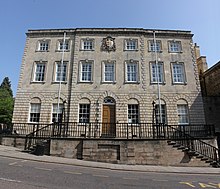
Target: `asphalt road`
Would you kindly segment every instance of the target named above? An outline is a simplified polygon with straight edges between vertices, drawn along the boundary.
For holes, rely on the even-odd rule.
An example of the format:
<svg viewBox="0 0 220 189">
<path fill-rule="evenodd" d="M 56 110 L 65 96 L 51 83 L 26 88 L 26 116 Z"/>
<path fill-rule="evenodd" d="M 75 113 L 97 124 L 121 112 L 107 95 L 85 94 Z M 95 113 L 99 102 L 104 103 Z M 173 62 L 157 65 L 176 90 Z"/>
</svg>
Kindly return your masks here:
<svg viewBox="0 0 220 189">
<path fill-rule="evenodd" d="M 34 161 L 0 157 L 0 189 L 72 189 L 142 189 L 173 189 L 206 188 L 220 188 L 220 179 L 219 175 L 203 174 L 158 173 L 151 172 L 123 171 L 119 171 L 107 169 L 90 168 L 86 167 L 60 164 L 36 162 Z"/>
</svg>

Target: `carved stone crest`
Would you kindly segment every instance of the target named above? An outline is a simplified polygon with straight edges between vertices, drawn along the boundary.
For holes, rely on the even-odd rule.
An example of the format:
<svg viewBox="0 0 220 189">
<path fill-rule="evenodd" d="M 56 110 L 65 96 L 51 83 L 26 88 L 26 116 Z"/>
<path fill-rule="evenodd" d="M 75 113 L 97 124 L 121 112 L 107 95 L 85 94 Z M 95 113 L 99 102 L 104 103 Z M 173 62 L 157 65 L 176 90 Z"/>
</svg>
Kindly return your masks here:
<svg viewBox="0 0 220 189">
<path fill-rule="evenodd" d="M 111 36 L 107 36 L 109 37 L 103 38 L 101 48 L 102 51 L 106 51 L 110 52 L 111 51 L 115 51 L 116 49 L 115 40 L 116 39 L 111 37 Z"/>
</svg>

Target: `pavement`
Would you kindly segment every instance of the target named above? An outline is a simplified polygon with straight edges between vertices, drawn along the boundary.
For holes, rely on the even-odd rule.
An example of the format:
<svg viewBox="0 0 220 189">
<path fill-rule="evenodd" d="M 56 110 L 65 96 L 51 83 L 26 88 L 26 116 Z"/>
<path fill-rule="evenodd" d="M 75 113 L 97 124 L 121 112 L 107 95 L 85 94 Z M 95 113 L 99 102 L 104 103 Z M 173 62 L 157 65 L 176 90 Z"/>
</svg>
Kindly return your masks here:
<svg viewBox="0 0 220 189">
<path fill-rule="evenodd" d="M 115 164 L 96 162 L 74 159 L 59 157 L 43 155 L 44 156 L 38 156 L 31 154 L 23 152 L 22 153 L 22 149 L 17 148 L 9 146 L 0 145 L 0 156 L 3 157 L 14 158 L 18 159 L 49 163 L 62 164 L 78 166 L 83 166 L 85 167 L 98 168 L 115 170 L 126 171 L 131 171 L 148 172 L 169 173 L 200 174 L 219 174 L 220 176 L 220 168 L 204 167 L 185 167 L 163 166 L 141 165 L 129 165 Z"/>
</svg>

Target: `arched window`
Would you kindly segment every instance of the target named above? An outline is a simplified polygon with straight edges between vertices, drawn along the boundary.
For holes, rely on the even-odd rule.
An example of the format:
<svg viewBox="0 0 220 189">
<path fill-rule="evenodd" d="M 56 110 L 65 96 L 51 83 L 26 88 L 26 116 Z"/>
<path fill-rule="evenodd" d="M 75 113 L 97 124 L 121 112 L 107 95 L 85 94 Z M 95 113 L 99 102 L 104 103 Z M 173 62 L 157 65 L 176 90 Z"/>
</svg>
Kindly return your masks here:
<svg viewBox="0 0 220 189">
<path fill-rule="evenodd" d="M 40 120 L 40 116 L 41 104 L 41 100 L 39 98 L 35 97 L 36 98 L 32 98 L 31 100 L 29 112 L 29 122 L 34 123 L 38 123 Z"/>
<path fill-rule="evenodd" d="M 129 99 L 128 104 L 128 123 L 136 124 L 139 123 L 139 102 L 135 99 Z"/>
<path fill-rule="evenodd" d="M 186 100 L 182 99 L 181 99 L 177 101 L 177 107 L 178 123 L 180 125 L 188 125 L 189 123 L 189 113 L 188 104 Z"/>
<path fill-rule="evenodd" d="M 90 110 L 91 106 L 90 105 L 91 103 L 89 99 L 85 98 L 84 98 L 80 100 L 79 105 L 79 116 L 78 114 L 79 119 L 79 123 L 89 123 L 90 121 Z"/>
<path fill-rule="evenodd" d="M 111 97 L 105 97 L 103 101 L 104 104 L 110 104 L 115 105 L 115 100 Z"/>
<path fill-rule="evenodd" d="M 167 122 L 166 106 L 166 104 L 164 100 L 160 100 L 160 102 L 159 104 L 159 100 L 156 100 L 155 108 L 155 112 L 156 124 L 161 123 L 166 124 Z"/>
</svg>

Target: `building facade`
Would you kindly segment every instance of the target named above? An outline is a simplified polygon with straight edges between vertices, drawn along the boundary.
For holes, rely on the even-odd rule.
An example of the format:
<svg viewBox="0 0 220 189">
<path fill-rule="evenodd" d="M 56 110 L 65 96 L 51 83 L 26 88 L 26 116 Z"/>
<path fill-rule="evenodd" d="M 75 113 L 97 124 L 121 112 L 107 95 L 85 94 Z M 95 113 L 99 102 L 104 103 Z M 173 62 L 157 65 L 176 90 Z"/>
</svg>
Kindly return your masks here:
<svg viewBox="0 0 220 189">
<path fill-rule="evenodd" d="M 134 124 L 143 123 L 161 122 L 172 125 L 205 124 L 205 119 L 198 72 L 196 62 L 195 51 L 192 39 L 193 35 L 190 31 L 168 30 L 153 30 L 137 28 L 77 28 L 75 29 L 62 29 L 28 30 L 22 63 L 17 93 L 14 106 L 13 123 L 51 123 L 55 121 L 59 121 L 85 123 L 95 122 L 104 123 L 130 123 Z"/>
</svg>

